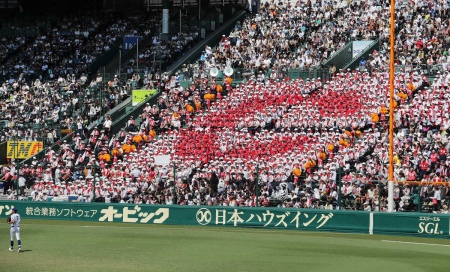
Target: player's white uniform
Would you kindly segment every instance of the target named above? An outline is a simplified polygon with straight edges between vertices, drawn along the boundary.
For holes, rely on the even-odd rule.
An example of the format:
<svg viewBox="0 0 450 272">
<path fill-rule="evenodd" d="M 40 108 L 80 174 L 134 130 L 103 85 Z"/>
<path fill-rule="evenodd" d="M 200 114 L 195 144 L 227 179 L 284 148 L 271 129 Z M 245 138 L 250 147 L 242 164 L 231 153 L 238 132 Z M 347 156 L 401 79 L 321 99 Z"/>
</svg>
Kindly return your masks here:
<svg viewBox="0 0 450 272">
<path fill-rule="evenodd" d="M 20 239 L 20 215 L 16 213 L 11 215 L 11 220 L 15 222 L 12 224 L 11 225 L 10 236 L 12 242 L 15 234 L 17 240 L 19 241 Z"/>
</svg>

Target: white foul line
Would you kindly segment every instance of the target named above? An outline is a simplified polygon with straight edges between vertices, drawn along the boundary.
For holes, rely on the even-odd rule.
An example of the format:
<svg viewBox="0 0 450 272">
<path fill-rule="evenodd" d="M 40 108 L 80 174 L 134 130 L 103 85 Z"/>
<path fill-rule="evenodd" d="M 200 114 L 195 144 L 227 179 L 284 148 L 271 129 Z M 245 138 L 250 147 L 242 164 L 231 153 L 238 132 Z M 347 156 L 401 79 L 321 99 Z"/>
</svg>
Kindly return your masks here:
<svg viewBox="0 0 450 272">
<path fill-rule="evenodd" d="M 383 242 L 397 243 L 410 244 L 422 245 L 439 246 L 450 247 L 450 245 L 438 244 L 423 243 L 415 242 L 398 241 L 388 240 L 380 240 Z"/>
</svg>

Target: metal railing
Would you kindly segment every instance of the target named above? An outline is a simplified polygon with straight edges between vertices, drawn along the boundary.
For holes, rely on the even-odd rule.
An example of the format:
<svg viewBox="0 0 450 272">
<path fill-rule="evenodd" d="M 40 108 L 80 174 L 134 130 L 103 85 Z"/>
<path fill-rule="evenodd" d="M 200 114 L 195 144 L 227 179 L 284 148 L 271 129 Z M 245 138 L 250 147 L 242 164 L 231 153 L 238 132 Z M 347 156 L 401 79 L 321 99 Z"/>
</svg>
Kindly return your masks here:
<svg viewBox="0 0 450 272">
<path fill-rule="evenodd" d="M 395 65 L 394 69 L 396 74 L 404 72 L 408 73 L 411 72 L 417 72 L 426 76 L 432 81 L 437 77 L 438 72 L 443 73 L 447 72 L 443 64 L 430 65 L 422 64 L 418 64 L 414 65 L 410 64 L 408 65 Z M 390 72 L 390 67 L 386 65 L 381 67 L 382 66 L 371 67 L 367 65 L 365 66 L 360 66 L 355 68 L 356 71 L 365 72 L 372 72 L 373 69 L 377 69 L 379 71 L 386 72 Z"/>
<path fill-rule="evenodd" d="M 298 69 L 294 68 L 288 69 L 268 69 L 264 71 L 261 71 L 264 76 L 264 81 L 269 80 L 283 80 L 287 78 L 294 80 L 297 79 L 303 79 L 303 80 L 320 78 L 322 80 L 327 80 L 332 77 L 327 67 L 323 68 Z M 233 74 L 230 76 L 233 85 L 244 83 L 250 80 L 250 79 L 257 80 L 259 75 L 259 70 L 248 68 L 238 68 L 233 70 Z M 196 75 L 201 77 L 202 75 L 210 79 L 213 77 L 210 73 L 210 69 L 204 69 L 203 72 L 197 71 L 191 71 L 186 74 L 180 70 L 178 72 L 180 77 L 184 79 L 180 83 L 183 87 L 189 86 L 195 76 Z M 224 71 L 219 70 L 218 74 L 215 78 L 217 84 L 223 84 L 227 77 L 224 73 Z"/>
</svg>

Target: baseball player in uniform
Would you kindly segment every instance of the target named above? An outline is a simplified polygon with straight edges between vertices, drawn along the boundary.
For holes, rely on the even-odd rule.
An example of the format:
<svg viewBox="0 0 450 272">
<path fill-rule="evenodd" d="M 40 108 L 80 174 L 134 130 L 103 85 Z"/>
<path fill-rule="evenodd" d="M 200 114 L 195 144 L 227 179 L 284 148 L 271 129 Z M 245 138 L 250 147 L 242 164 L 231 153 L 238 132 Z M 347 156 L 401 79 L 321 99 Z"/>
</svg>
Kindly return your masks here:
<svg viewBox="0 0 450 272">
<path fill-rule="evenodd" d="M 21 252 L 21 248 L 20 231 L 20 216 L 17 212 L 17 208 L 13 207 L 12 212 L 11 218 L 8 223 L 9 224 L 11 225 L 10 234 L 10 246 L 9 251 L 13 252 L 14 242 L 14 235 L 15 235 L 17 240 L 18 246 L 18 252 Z"/>
</svg>

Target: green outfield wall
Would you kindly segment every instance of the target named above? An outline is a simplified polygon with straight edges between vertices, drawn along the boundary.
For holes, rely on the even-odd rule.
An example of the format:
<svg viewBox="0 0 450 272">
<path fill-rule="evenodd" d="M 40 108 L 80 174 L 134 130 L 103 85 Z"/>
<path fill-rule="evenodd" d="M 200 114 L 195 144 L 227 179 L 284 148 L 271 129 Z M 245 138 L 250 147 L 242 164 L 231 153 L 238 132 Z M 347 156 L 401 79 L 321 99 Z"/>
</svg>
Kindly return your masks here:
<svg viewBox="0 0 450 272">
<path fill-rule="evenodd" d="M 215 226 L 246 227 L 295 230 L 323 231 L 376 234 L 390 234 L 411 235 L 443 238 L 450 239 L 450 215 L 440 214 L 396 213 L 379 213 L 351 211 L 300 209 L 229 207 L 207 206 L 136 205 L 126 204 L 82 203 L 37 202 L 25 201 L 0 201 L 0 218 L 7 218 L 11 213 L 12 207 L 16 207 L 24 223 L 29 219 L 75 220 L 97 222 L 113 222 L 143 224 L 157 224 L 203 226 Z"/>
</svg>

